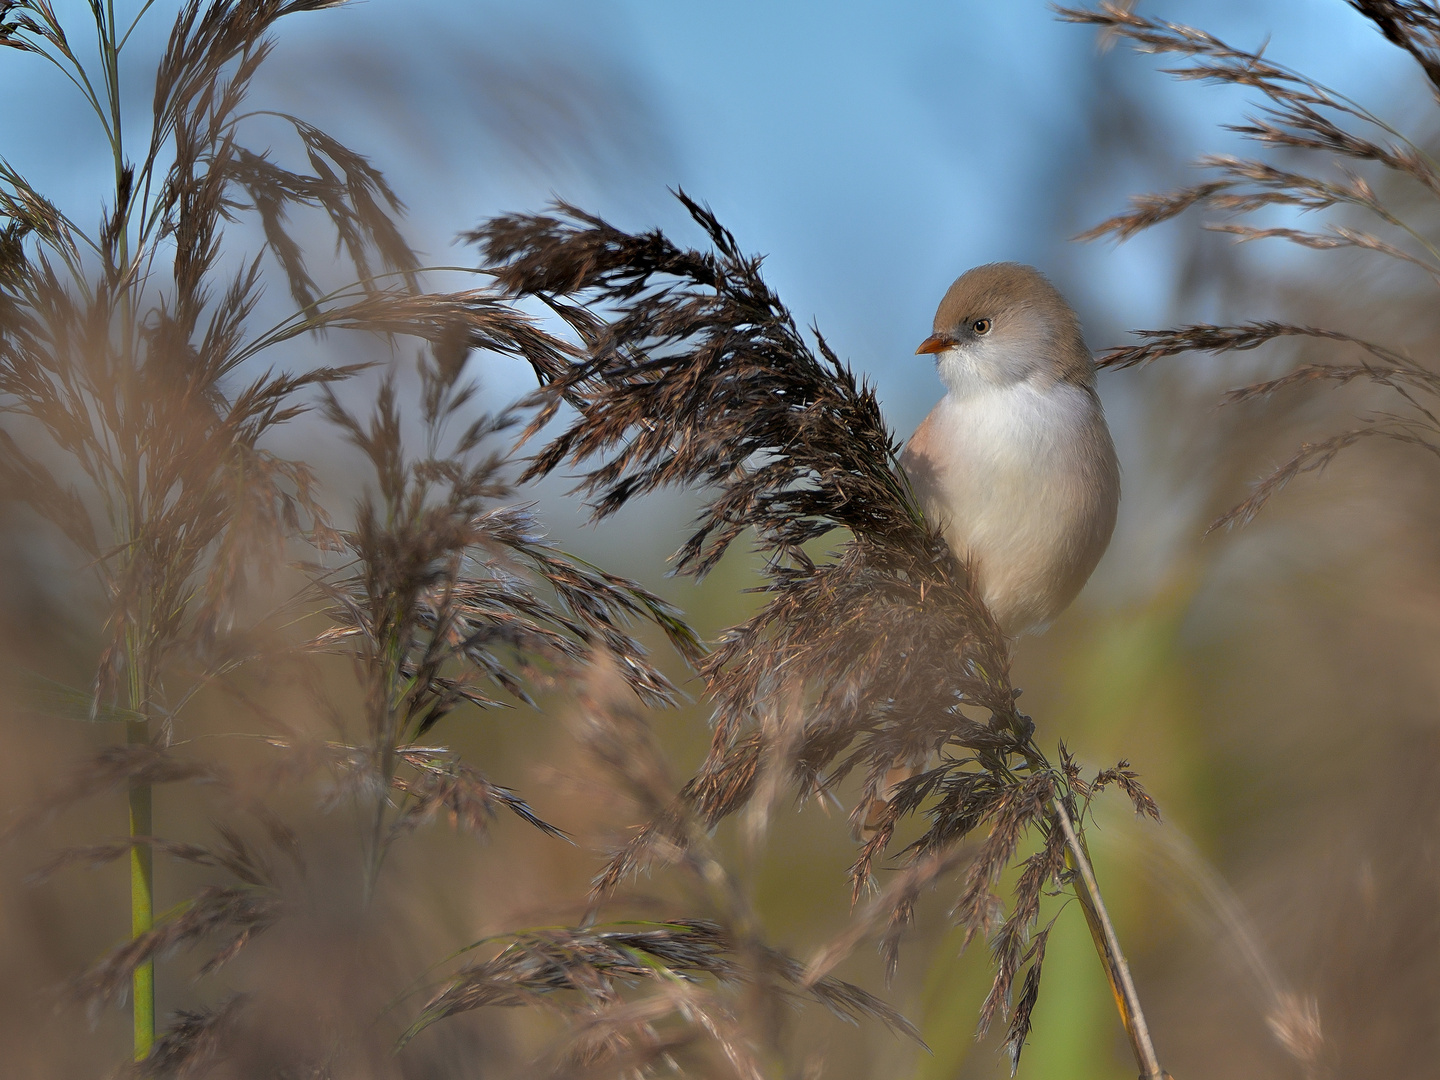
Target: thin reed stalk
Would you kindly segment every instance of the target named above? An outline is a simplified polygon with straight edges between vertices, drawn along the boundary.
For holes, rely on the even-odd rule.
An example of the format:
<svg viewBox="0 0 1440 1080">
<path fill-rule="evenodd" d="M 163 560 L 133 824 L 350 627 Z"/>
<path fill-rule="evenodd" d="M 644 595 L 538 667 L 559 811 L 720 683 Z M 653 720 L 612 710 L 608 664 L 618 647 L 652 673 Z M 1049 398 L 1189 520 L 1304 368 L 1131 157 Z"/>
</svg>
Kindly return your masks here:
<svg viewBox="0 0 1440 1080">
<path fill-rule="evenodd" d="M 153 851 L 143 840 L 153 835 L 153 787 L 147 782 L 131 780 L 128 793 L 129 812 L 128 835 L 135 842 L 131 847 L 129 860 L 131 895 L 131 938 L 140 940 L 154 929 Z M 132 977 L 133 1054 L 137 1061 L 148 1057 L 154 1044 L 156 1031 L 153 959 L 148 958 L 137 966 Z M 148 723 L 132 723 L 127 726 L 127 742 L 132 746 L 149 746 Z"/>
<path fill-rule="evenodd" d="M 131 937 L 139 940 L 154 929 L 154 852 L 146 841 L 153 836 L 153 787 L 145 778 L 131 778 L 128 793 L 128 834 L 133 843 L 130 851 Z M 114 204 L 118 216 L 122 203 L 129 203 L 129 187 L 134 180 L 126 156 L 120 96 L 120 57 L 122 45 L 113 0 L 106 0 L 103 19 L 96 7 L 98 39 L 104 78 L 105 101 L 109 114 L 109 138 L 114 174 Z M 128 674 L 126 706 L 137 719 L 126 722 L 126 744 L 137 747 L 151 744 L 149 705 L 152 689 L 144 675 L 149 666 L 143 648 L 144 633 L 127 632 L 124 641 L 124 666 Z M 148 958 L 137 966 L 132 977 L 133 1057 L 142 1062 L 152 1051 L 156 1037 L 155 975 L 154 959 Z M 120 311 L 120 348 L 129 350 L 134 342 L 137 300 L 124 291 Z M 124 219 L 114 231 L 115 266 L 130 267 L 130 227 Z M 127 519 L 133 522 L 141 511 L 139 490 L 127 485 Z M 122 368 L 134 367 L 134 356 L 123 357 Z"/>
<path fill-rule="evenodd" d="M 1157 1080 L 1169 1075 L 1161 1070 L 1134 982 L 1103 900 L 1085 844 L 1077 833 L 1063 799 L 1055 798 L 1051 805 L 1055 818 L 1064 834 L 1067 847 L 1067 861 L 1081 882 L 1076 892 L 1096 949 L 1102 960 L 1106 976 L 1142 1079 Z"/>
</svg>

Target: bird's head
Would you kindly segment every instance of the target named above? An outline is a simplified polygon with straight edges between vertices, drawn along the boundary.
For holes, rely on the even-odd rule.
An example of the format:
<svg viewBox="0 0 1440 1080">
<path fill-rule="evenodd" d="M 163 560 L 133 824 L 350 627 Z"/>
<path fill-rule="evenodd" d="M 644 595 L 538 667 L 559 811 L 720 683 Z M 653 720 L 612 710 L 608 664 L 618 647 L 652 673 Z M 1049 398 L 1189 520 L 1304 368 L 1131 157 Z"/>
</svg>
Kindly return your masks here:
<svg viewBox="0 0 1440 1080">
<path fill-rule="evenodd" d="M 918 346 L 917 354 L 934 354 L 939 374 L 951 393 L 966 396 L 1025 381 L 1035 382 L 1043 389 L 1063 381 L 1089 386 L 1094 384 L 1095 367 L 1074 312 L 1055 287 L 1035 268 L 1015 263 L 992 263 L 970 269 L 952 284 L 938 308 L 933 325 L 934 333 Z"/>
</svg>

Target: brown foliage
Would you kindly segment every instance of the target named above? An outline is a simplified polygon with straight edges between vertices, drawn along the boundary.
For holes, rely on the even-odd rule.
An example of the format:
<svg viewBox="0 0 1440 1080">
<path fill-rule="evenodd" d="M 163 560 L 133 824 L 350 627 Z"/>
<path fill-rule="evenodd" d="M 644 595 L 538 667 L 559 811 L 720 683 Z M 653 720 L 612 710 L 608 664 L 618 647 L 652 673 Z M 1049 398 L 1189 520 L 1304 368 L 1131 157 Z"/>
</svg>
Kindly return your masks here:
<svg viewBox="0 0 1440 1080">
<path fill-rule="evenodd" d="M 1102 3 L 1097 10 L 1061 8 L 1062 19 L 1103 27 L 1104 32 L 1129 40 L 1138 51 L 1179 57 L 1185 65 L 1165 70 L 1178 78 L 1251 88 L 1264 97 L 1258 115 L 1230 128 L 1267 151 L 1307 165 L 1304 171 L 1265 160 L 1208 154 L 1196 164 L 1219 174 L 1219 178 L 1169 193 L 1136 197 L 1130 211 L 1111 218 L 1081 235 L 1086 240 L 1108 235 L 1121 241 L 1196 206 L 1236 215 L 1252 214 L 1274 205 L 1314 212 L 1346 212 L 1369 220 L 1379 232 L 1334 220 L 1324 230 L 1258 226 L 1243 222 L 1209 222 L 1205 227 L 1246 240 L 1280 239 L 1313 250 L 1355 249 L 1373 252 L 1419 270 L 1440 284 L 1440 253 L 1415 222 L 1391 207 L 1400 202 L 1402 187 L 1418 184 L 1431 200 L 1440 195 L 1440 171 L 1425 148 L 1352 99 L 1254 51 L 1234 47 L 1201 30 L 1142 16 L 1117 3 Z M 1232 390 L 1225 400 L 1239 402 L 1320 381 L 1341 385 L 1361 380 L 1386 389 L 1398 398 L 1397 411 L 1372 414 L 1348 430 L 1305 443 L 1258 482 L 1249 497 L 1218 518 L 1210 528 L 1247 522 L 1295 476 L 1324 469 L 1342 450 L 1375 437 L 1420 448 L 1440 457 L 1440 427 L 1433 401 L 1440 389 L 1440 374 L 1403 351 L 1334 330 L 1268 320 L 1231 326 L 1195 325 L 1135 332 L 1145 343 L 1111 350 L 1100 362 L 1102 366 L 1126 368 L 1186 352 L 1224 353 L 1291 339 L 1333 342 L 1361 355 L 1355 363 L 1305 362 L 1282 376 Z M 1415 60 L 1440 95 L 1437 17 L 1433 6 L 1413 0 L 1350 0 L 1350 5 Z M 1372 169 L 1373 182 L 1353 171 L 1361 167 Z M 1339 175 L 1334 180 L 1318 175 L 1327 169 Z"/>
<path fill-rule="evenodd" d="M 747 530 L 767 557 L 764 607 L 747 622 L 725 632 L 700 668 L 714 708 L 712 747 L 699 773 L 618 852 L 595 884 L 597 901 L 661 849 L 688 844 L 690 814 L 713 826 L 757 796 L 766 769 L 788 777 L 801 798 L 824 794 L 854 770 L 863 774 L 862 808 L 897 760 L 939 756 L 939 764 L 900 784 L 850 872 L 858 898 L 902 816 L 924 811 L 930 827 L 906 852 L 912 887 L 888 893 L 884 949 L 892 969 L 920 887 L 977 828 L 989 831 L 969 862 L 954 917 L 972 934 L 991 932 L 1002 904 L 990 889 L 1032 825 L 1045 836 L 1043 859 L 1032 865 L 997 950 L 998 970 L 985 1024 L 1006 999 L 1045 882 L 1058 879 L 1063 841 L 1050 823 L 1048 804 L 1068 782 L 1034 745 L 1032 722 L 1017 711 L 1009 676 L 1009 646 L 971 587 L 970 577 L 917 506 L 873 392 L 833 353 L 817 330 L 815 352 L 734 238 L 708 210 L 682 193 L 678 196 L 714 247 L 706 252 L 679 248 L 661 233 L 628 234 L 567 204 L 550 214 L 500 217 L 472 234 L 501 284 L 517 295 L 540 297 L 569 322 L 583 344 L 583 355 L 536 395 L 532 436 L 567 404 L 576 414 L 534 457 L 526 476 L 542 476 L 567 463 L 583 468 L 579 484 L 598 519 L 663 485 L 694 485 L 706 496 L 695 531 L 675 555 L 678 572 L 702 577 Z M 839 546 L 832 558 L 817 562 L 804 545 L 824 537 Z"/>
</svg>

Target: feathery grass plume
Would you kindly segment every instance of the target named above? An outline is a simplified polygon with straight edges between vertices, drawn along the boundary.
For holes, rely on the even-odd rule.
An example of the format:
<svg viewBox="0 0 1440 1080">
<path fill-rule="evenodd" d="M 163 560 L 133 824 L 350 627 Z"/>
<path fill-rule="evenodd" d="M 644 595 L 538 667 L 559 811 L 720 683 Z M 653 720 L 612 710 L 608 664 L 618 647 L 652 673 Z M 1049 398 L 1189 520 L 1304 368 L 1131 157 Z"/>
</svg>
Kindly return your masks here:
<svg viewBox="0 0 1440 1080">
<path fill-rule="evenodd" d="M 105 752 L 92 769 L 97 785 L 118 768 L 129 787 L 133 946 L 115 960 L 114 973 L 132 966 L 135 1055 L 145 1059 L 155 1041 L 152 947 L 165 930 L 153 921 L 152 796 L 175 724 L 195 691 L 245 658 L 226 646 L 248 578 L 277 564 L 285 538 L 307 529 L 322 543 L 330 534 L 307 466 L 267 451 L 264 437 L 305 410 L 302 395 L 352 375 L 359 367 L 316 367 L 296 375 L 256 366 L 266 349 L 317 330 L 347 329 L 515 351 L 540 367 L 556 361 L 543 334 L 501 310 L 483 290 L 420 292 L 418 261 L 398 230 L 401 203 L 369 161 L 297 116 L 244 110 L 248 88 L 272 47 L 269 33 L 285 15 L 335 6 L 335 0 L 188 0 L 178 12 L 156 71 L 149 130 L 122 129 L 125 46 L 153 5 L 137 2 L 126 18 L 110 3 L 89 5 L 98 60 L 72 48 L 64 18 L 50 3 L 0 3 L 0 46 L 12 62 L 50 61 L 90 106 L 113 163 L 113 184 L 95 228 L 88 231 L 32 186 L 11 162 L 0 157 L 0 412 L 0 483 L 5 497 L 24 501 L 66 537 L 101 585 L 107 609 L 88 713 L 125 722 L 128 748 Z M 558 588 L 576 594 L 568 624 L 540 616 L 540 637 L 571 634 L 620 643 L 606 623 L 622 604 L 619 587 L 537 551 L 517 513 L 500 513 L 492 532 Z M 311 276 L 291 215 L 328 219 L 354 284 L 328 292 Z M 469 816 L 466 774 L 430 761 L 423 799 Z M 285 277 L 296 309 L 274 326 L 254 325 L 269 255 Z M 275 152 L 245 147 L 246 126 L 278 121 L 293 129 L 304 165 L 293 167 Z M 266 241 L 261 254 L 239 261 L 227 256 L 225 227 L 245 216 L 259 221 Z M 205 893 L 192 911 L 219 911 L 218 893 Z M 592 589 L 605 597 L 594 610 L 580 598 Z M 431 702 L 437 717 L 447 706 L 444 693 Z"/>
<path fill-rule="evenodd" d="M 213 1009 L 178 1011 L 170 1029 L 157 1042 L 149 1057 L 135 1066 L 134 1073 L 140 1080 L 180 1080 L 200 1074 L 217 1057 L 238 1013 L 243 1009 L 246 1001 L 244 995 L 233 995 Z"/>
<path fill-rule="evenodd" d="M 264 834 L 265 846 L 254 843 L 233 826 L 216 822 L 217 844 L 206 846 L 147 837 L 129 837 L 63 850 L 31 877 L 41 880 L 70 865 L 83 863 L 95 869 L 126 856 L 139 844 L 178 861 L 221 871 L 233 878 L 236 884 L 203 886 L 196 894 L 159 916 L 151 927 L 112 950 L 72 983 L 72 993 L 94 1013 L 105 1003 L 124 1001 L 132 989 L 133 973 L 141 966 L 182 949 L 196 948 L 206 940 L 222 937 L 221 944 L 198 969 L 203 977 L 232 960 L 255 936 L 274 925 L 283 914 L 286 902 L 285 874 L 266 855 L 266 846 L 283 854 L 295 874 L 305 872 L 295 836 L 284 823 L 259 804 L 248 807 Z M 168 1075 L 195 1054 L 182 1055 L 181 1050 L 198 1050 L 229 1014 L 223 1008 L 198 1027 L 196 1015 L 180 1011 L 174 1025 L 136 1065 L 141 1075 Z"/>
<path fill-rule="evenodd" d="M 699 989 L 706 982 L 737 986 L 758 977 L 767 977 L 769 992 L 817 1001 L 848 1022 L 875 1016 L 899 1032 L 919 1040 L 914 1028 L 888 1005 L 854 985 L 828 977 L 807 985 L 803 964 L 774 950 L 765 950 L 759 969 L 718 924 L 700 919 L 535 930 L 507 936 L 492 959 L 465 965 L 431 1000 L 405 1037 L 405 1042 L 439 1019 L 486 1006 L 543 1005 L 570 1015 L 583 1024 L 557 1062 L 562 1073 L 572 1064 L 589 1064 L 601 1058 L 618 1059 L 626 1068 L 635 1068 L 659 1049 L 672 1056 L 680 1043 L 662 1023 L 678 1019 L 715 1039 L 740 1076 L 762 1076 L 746 1043 L 751 1039 L 724 993 Z M 626 987 L 651 985 L 641 1023 L 626 1004 Z"/>
<path fill-rule="evenodd" d="M 759 1060 L 783 1058 L 782 1017 L 805 1000 L 818 1002 L 848 1024 L 871 1018 L 924 1045 L 912 1024 L 883 1001 L 853 985 L 827 976 L 813 977 L 805 965 L 766 943 L 744 883 L 717 854 L 705 824 L 675 793 L 664 755 L 645 717 L 644 701 L 625 683 L 623 668 L 614 661 L 589 670 L 572 722 L 583 750 L 601 768 L 604 790 L 625 794 L 647 817 L 667 817 L 671 839 L 651 844 L 646 855 L 676 867 L 694 900 L 711 917 L 628 920 L 596 925 L 592 908 L 581 926 L 546 928 L 499 935 L 471 944 L 463 952 L 486 949 L 489 959 L 467 962 L 436 991 L 402 1040 L 402 1045 L 442 1018 L 488 1006 L 542 1005 L 566 1016 L 570 1032 L 547 1064 L 554 1075 L 644 1075 L 659 1066 L 711 1075 L 718 1069 L 745 1078 L 762 1076 Z"/>
<path fill-rule="evenodd" d="M 1246 240 L 1279 239 L 1313 250 L 1355 249 L 1373 252 L 1423 273 L 1440 286 L 1440 240 L 1435 235 L 1434 216 L 1440 196 L 1440 165 L 1421 142 L 1413 140 L 1353 99 L 1255 51 L 1234 47 L 1199 29 L 1144 17 L 1119 4 L 1104 2 L 1096 10 L 1061 8 L 1061 19 L 1101 27 L 1106 34 L 1128 39 L 1139 52 L 1177 56 L 1183 66 L 1163 69 L 1174 77 L 1250 88 L 1264 97 L 1257 114 L 1228 127 L 1284 161 L 1207 154 L 1196 163 L 1218 176 L 1180 191 L 1134 197 L 1131 208 L 1081 235 L 1082 240 L 1111 235 L 1121 241 L 1195 206 L 1242 217 L 1279 206 L 1332 216 L 1323 228 L 1268 227 L 1243 221 L 1208 222 L 1205 227 Z M 1225 353 L 1288 341 L 1334 342 L 1350 355 L 1343 360 L 1304 360 L 1284 375 L 1229 391 L 1226 402 L 1245 401 L 1306 384 L 1368 382 L 1396 396 L 1396 409 L 1365 416 L 1347 430 L 1305 443 L 1258 482 L 1249 496 L 1213 522 L 1211 529 L 1247 522 L 1294 477 L 1321 470 L 1344 449 L 1374 437 L 1410 445 L 1440 456 L 1439 373 L 1398 349 L 1322 327 L 1266 320 L 1228 326 L 1202 324 L 1135 332 L 1143 343 L 1112 350 L 1099 360 L 1102 366 L 1125 368 L 1188 352 Z M 1420 66 L 1434 93 L 1440 94 L 1440 17 L 1433 5 L 1415 0 L 1349 0 L 1350 5 Z"/>
<path fill-rule="evenodd" d="M 1007 644 L 934 524 L 926 522 L 897 461 L 898 447 L 873 394 L 815 333 L 817 356 L 759 273 L 760 259 L 746 255 L 712 213 L 681 192 L 678 196 L 714 246 L 707 252 L 679 248 L 658 231 L 632 235 L 565 203 L 549 214 L 501 216 L 471 233 L 500 284 L 518 296 L 538 296 L 568 321 L 583 343 L 584 355 L 537 394 L 533 436 L 568 403 L 577 414 L 534 458 L 524 478 L 546 475 L 566 463 L 586 466 L 579 483 L 597 520 L 663 485 L 693 485 L 707 493 L 695 530 L 676 555 L 677 572 L 702 577 L 747 530 L 767 557 L 767 602 L 749 621 L 724 633 L 700 668 L 714 705 L 714 734 L 707 759 L 674 809 L 659 814 L 614 857 L 595 885 L 598 901 L 660 848 L 684 845 L 689 814 L 712 826 L 754 798 L 765 767 L 787 772 L 800 797 L 822 796 L 852 771 L 863 775 L 862 808 L 877 793 L 894 761 L 938 755 L 939 765 L 901 783 L 849 873 L 855 898 L 866 888 L 901 816 L 925 811 L 930 827 L 905 853 L 910 881 L 926 877 L 923 867 L 954 866 L 953 854 L 975 831 L 989 830 L 966 865 L 956 916 L 972 937 L 1000 930 L 994 993 L 982 1026 L 1004 1009 L 1045 885 L 1067 880 L 1059 819 L 1072 796 L 1069 773 L 1052 766 L 1033 740 L 1034 724 L 1016 709 Z M 1044 854 L 1027 875 L 1008 921 L 993 886 L 1032 827 L 1040 833 Z M 891 895 L 886 952 L 892 968 L 917 896 L 905 890 Z M 799 728 L 779 743 L 765 715 L 780 702 L 795 702 Z M 803 545 L 827 535 L 840 546 L 831 560 L 815 561 Z M 1141 1069 L 1158 1076 L 1152 1050 Z M 1030 954 L 1035 981 L 1042 952 Z"/>
<path fill-rule="evenodd" d="M 443 811 L 461 827 L 484 830 L 497 809 L 508 810 L 554 837 L 564 833 L 538 818 L 524 801 L 442 746 L 420 745 L 440 721 L 464 703 L 488 709 L 513 698 L 534 706 L 528 687 L 571 674 L 597 653 L 617 664 L 631 689 L 653 703 L 671 702 L 675 690 L 626 628 L 633 618 L 653 619 L 692 660 L 698 656 L 695 637 L 669 606 L 639 585 L 584 564 L 548 544 L 532 512 L 503 502 L 514 494 L 503 475 L 504 456 L 487 448 L 489 438 L 515 423 L 513 413 L 475 417 L 447 444 L 445 430 L 475 398 L 478 387 L 462 377 L 467 357 L 475 344 L 526 355 L 542 381 L 562 373 L 562 354 L 521 315 L 493 302 L 420 358 L 424 450 L 407 458 L 393 373 L 382 381 L 371 418 L 362 422 L 327 391 L 325 414 L 369 460 L 376 486 L 358 505 L 354 529 L 338 534 L 339 546 L 352 559 L 336 572 L 312 566 L 316 592 L 333 626 L 310 642 L 310 649 L 348 656 L 363 689 L 367 726 L 363 740 L 332 747 L 347 784 L 363 796 L 372 816 L 367 842 L 367 889 L 373 887 L 387 848 L 394 837 Z"/>
</svg>

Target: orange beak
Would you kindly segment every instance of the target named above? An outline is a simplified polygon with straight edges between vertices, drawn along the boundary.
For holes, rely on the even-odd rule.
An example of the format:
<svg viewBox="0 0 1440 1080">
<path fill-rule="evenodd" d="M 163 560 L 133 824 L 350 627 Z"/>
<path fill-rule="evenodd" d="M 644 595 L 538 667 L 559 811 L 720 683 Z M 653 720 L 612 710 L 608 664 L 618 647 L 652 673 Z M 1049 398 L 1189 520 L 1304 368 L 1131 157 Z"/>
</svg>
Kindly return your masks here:
<svg viewBox="0 0 1440 1080">
<path fill-rule="evenodd" d="M 916 354 L 935 354 L 943 352 L 957 345 L 958 341 L 949 334 L 936 333 L 924 340 L 916 350 Z"/>
</svg>

